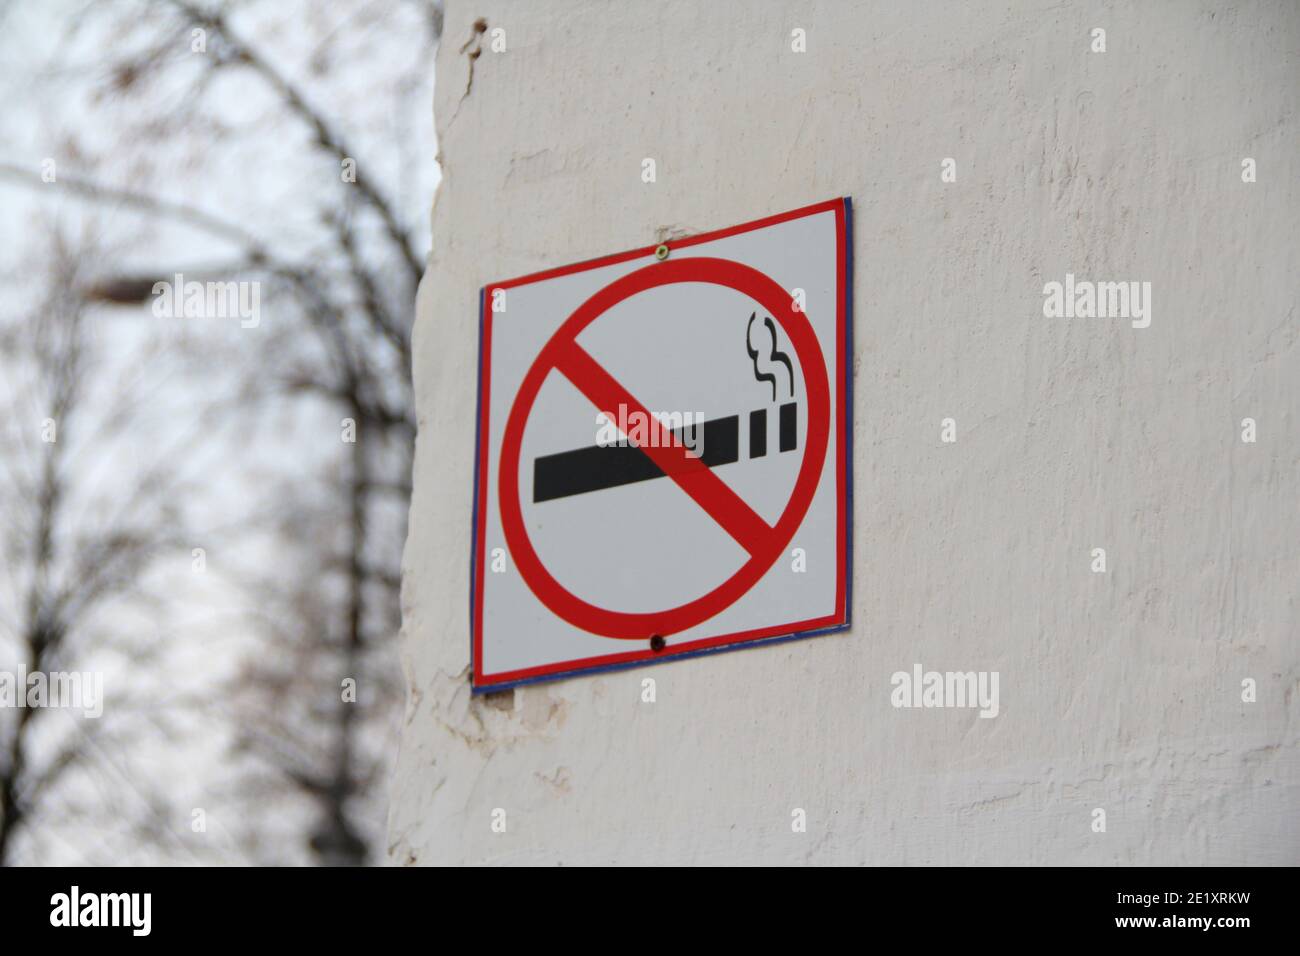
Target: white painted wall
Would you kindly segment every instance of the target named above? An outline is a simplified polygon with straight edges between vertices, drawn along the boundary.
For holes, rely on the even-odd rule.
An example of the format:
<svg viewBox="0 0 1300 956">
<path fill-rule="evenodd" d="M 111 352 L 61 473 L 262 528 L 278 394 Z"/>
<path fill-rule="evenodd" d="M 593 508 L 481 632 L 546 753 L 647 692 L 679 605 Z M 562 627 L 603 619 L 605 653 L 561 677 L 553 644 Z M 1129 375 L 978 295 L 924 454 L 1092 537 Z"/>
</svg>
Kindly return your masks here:
<svg viewBox="0 0 1300 956">
<path fill-rule="evenodd" d="M 444 176 L 433 217 L 433 257 L 421 292 L 415 360 L 420 432 L 404 583 L 404 654 L 411 690 L 391 808 L 391 854 L 396 863 L 1300 863 L 1300 617 L 1300 482 L 1296 222 L 1300 209 L 1300 8 L 1294 3 L 746 3 L 452 2 L 437 66 L 437 114 Z M 468 675 L 469 542 L 478 287 L 487 282 L 845 195 L 854 199 L 854 628 L 848 633 L 471 699 Z M 1154 319 L 1146 330 L 1120 320 L 1043 318 L 1043 284 L 1070 272 L 1082 279 L 1151 281 Z M 891 708 L 891 674 L 912 668 L 1000 671 L 1001 714 Z M 478 16 L 489 24 L 478 59 L 460 51 Z M 1106 28 L 1106 53 L 1089 52 L 1091 27 Z M 1108 573 L 1090 572 L 1092 548 L 1107 549 Z M 658 183 L 641 183 L 642 158 L 657 159 Z M 1257 419 L 1258 442 L 1241 443 L 1240 420 Z M 942 418 L 957 420 L 958 442 L 940 443 Z M 656 678 L 657 703 L 640 702 L 642 678 Z M 791 29 L 807 30 L 807 53 L 791 52 Z M 1258 182 L 1241 182 L 1242 158 L 1257 160 Z M 791 832 L 792 809 L 807 810 L 807 833 Z M 943 158 L 956 159 L 957 182 L 940 182 Z M 1241 701 L 1242 679 L 1257 681 L 1258 702 Z M 492 809 L 506 809 L 507 832 L 492 832 Z M 1096 807 L 1107 810 L 1107 832 L 1090 829 Z M 488 48 L 496 27 L 505 29 L 505 53 Z"/>
</svg>

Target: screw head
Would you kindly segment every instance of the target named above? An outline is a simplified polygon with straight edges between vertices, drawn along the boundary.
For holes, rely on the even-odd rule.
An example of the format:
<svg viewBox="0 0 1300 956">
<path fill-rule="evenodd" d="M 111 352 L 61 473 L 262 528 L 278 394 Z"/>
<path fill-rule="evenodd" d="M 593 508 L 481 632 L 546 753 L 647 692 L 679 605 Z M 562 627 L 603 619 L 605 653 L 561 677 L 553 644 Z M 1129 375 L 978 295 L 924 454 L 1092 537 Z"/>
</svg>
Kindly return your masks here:
<svg viewBox="0 0 1300 956">
<path fill-rule="evenodd" d="M 667 244 L 660 244 L 655 250 L 655 255 L 658 260 L 661 261 L 665 260 L 669 254 L 669 248 Z"/>
<path fill-rule="evenodd" d="M 650 637 L 650 646 L 652 650 L 657 653 L 663 650 L 665 646 L 665 641 L 663 636 L 657 634 Z"/>
</svg>

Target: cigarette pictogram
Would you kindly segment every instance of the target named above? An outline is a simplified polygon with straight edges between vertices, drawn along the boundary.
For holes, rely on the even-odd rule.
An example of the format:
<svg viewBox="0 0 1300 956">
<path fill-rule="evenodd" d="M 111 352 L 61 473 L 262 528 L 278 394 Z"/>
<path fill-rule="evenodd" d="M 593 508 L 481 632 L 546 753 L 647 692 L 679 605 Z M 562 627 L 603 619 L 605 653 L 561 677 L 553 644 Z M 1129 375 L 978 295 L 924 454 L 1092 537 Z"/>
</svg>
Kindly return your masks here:
<svg viewBox="0 0 1300 956">
<path fill-rule="evenodd" d="M 538 503 L 664 477 L 667 473 L 636 445 L 630 443 L 625 445 L 595 445 L 538 457 L 534 461 L 533 502 Z M 740 461 L 740 414 L 705 421 L 702 425 L 673 430 L 676 440 L 690 448 L 698 440 L 699 454 L 690 456 L 680 464 L 683 469 L 698 461 L 711 468 Z M 797 450 L 798 402 L 789 402 L 779 406 L 777 418 L 777 447 L 781 453 Z M 748 459 L 765 457 L 768 446 L 768 416 L 765 407 L 748 413 Z"/>
</svg>

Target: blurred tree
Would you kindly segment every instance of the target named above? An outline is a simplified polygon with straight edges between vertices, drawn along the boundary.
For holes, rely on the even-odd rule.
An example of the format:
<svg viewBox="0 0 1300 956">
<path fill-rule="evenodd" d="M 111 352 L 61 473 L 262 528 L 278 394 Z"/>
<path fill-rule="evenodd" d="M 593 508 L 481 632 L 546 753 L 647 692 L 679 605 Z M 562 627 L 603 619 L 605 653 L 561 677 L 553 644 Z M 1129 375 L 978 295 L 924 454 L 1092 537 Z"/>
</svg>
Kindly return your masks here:
<svg viewBox="0 0 1300 956">
<path fill-rule="evenodd" d="M 87 272 L 99 258 L 93 239 L 74 244 L 55 232 L 47 250 L 32 248 L 33 272 L 45 285 L 31 305 L 0 320 L 0 425 L 4 451 L 0 485 L 0 648 L 11 661 L 17 707 L 0 709 L 0 865 L 14 861 L 18 835 L 41 826 L 76 799 L 64 786 L 74 776 L 93 794 L 91 820 L 127 825 L 137 840 L 180 843 L 165 799 L 119 763 L 128 741 L 145 737 L 158 716 L 138 707 L 125 692 L 98 716 L 85 717 L 85 704 L 100 708 L 105 700 L 79 702 L 80 711 L 20 705 L 29 692 L 28 676 L 63 674 L 103 674 L 113 653 L 146 667 L 152 650 L 127 639 L 124 607 L 150 601 L 148 571 L 163 555 L 178 553 L 192 539 L 173 500 L 192 492 L 178 447 L 150 457 L 133 438 L 150 395 L 150 382 L 138 376 L 114 374 L 105 343 L 88 317 Z M 136 360 L 149 359 L 148 343 L 138 342 Z M 112 690 L 128 691 L 128 682 L 112 680 Z M 34 848 L 27 861 L 41 862 Z"/>
<path fill-rule="evenodd" d="M 248 858 L 266 862 L 374 863 L 383 859 L 384 789 L 402 703 L 394 640 L 400 622 L 399 585 L 415 427 L 410 374 L 410 325 L 427 242 L 426 218 L 434 179 L 431 113 L 432 54 L 441 30 L 441 4 L 416 0 L 345 0 L 327 5 L 249 0 L 225 3 L 146 0 L 88 7 L 69 20 L 53 73 L 87 104 L 89 122 L 70 110 L 55 183 L 41 180 L 32 162 L 0 162 L 0 176 L 131 219 L 148 238 L 100 269 L 88 295 L 103 305 L 149 304 L 156 284 L 173 276 L 257 283 L 263 310 L 257 327 L 208 331 L 209 367 L 196 369 L 193 387 L 222 393 L 224 414 L 237 424 L 237 439 L 214 427 L 209 438 L 224 451 L 230 495 L 202 516 L 196 534 L 219 525 L 228 531 L 226 573 L 238 583 L 246 641 L 235 672 L 206 686 L 211 699 L 234 726 L 225 796 L 243 807 L 233 831 Z"/>
</svg>

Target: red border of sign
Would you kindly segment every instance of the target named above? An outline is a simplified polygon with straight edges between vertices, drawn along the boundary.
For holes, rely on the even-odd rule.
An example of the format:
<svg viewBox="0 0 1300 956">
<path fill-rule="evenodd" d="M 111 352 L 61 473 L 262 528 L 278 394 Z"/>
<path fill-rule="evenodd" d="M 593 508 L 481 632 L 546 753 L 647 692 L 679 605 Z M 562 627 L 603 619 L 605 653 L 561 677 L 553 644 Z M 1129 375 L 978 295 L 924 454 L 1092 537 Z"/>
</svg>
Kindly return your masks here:
<svg viewBox="0 0 1300 956">
<path fill-rule="evenodd" d="M 823 352 L 808 318 L 794 307 L 789 293 L 771 278 L 741 262 L 705 256 L 684 256 L 646 264 L 604 286 L 578 307 L 544 345 L 523 378 L 509 413 L 499 454 L 498 500 L 503 531 L 515 569 L 551 612 L 586 632 L 617 639 L 647 642 L 655 635 L 665 638 L 701 624 L 736 602 L 766 575 L 801 526 L 824 474 L 830 432 L 831 396 Z M 552 371 L 561 373 L 599 408 L 629 407 L 646 412 L 575 340 L 585 328 L 620 302 L 649 289 L 682 282 L 713 283 L 739 291 L 761 305 L 782 326 L 805 379 L 808 431 L 796 480 L 789 500 L 774 527 L 752 510 L 722 479 L 692 456 L 667 430 L 655 422 L 657 441 L 644 451 L 750 554 L 744 564 L 714 589 L 681 605 L 653 612 L 630 613 L 593 605 L 566 589 L 548 570 L 535 551 L 522 514 L 519 484 L 520 455 L 524 430 L 541 387 Z"/>
<path fill-rule="evenodd" d="M 654 245 L 485 285 L 480 294 L 480 346 L 471 567 L 471 627 L 472 685 L 475 693 L 578 674 L 628 667 L 788 639 L 807 637 L 849 627 L 848 566 L 849 477 L 846 465 L 851 429 L 848 403 L 847 353 L 849 349 L 848 198 L 839 198 L 720 230 L 671 241 L 670 248 L 679 249 L 826 212 L 835 212 L 837 269 L 837 354 L 834 385 L 837 424 L 835 473 L 838 491 L 836 612 L 823 617 L 691 641 L 656 651 L 648 647 L 488 675 L 481 673 L 482 658 L 486 520 L 489 474 L 487 446 L 492 322 L 490 303 L 496 289 L 505 289 L 654 255 Z"/>
</svg>

